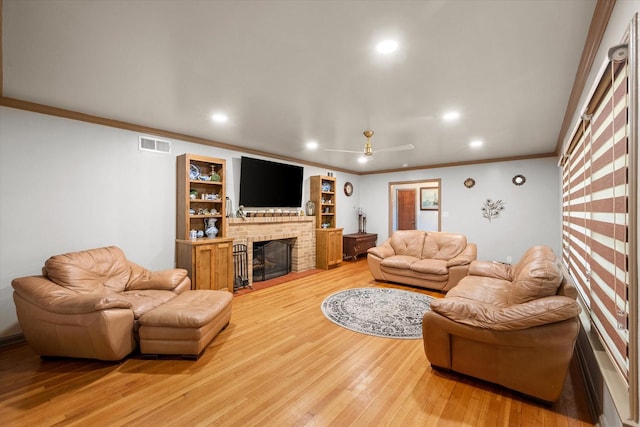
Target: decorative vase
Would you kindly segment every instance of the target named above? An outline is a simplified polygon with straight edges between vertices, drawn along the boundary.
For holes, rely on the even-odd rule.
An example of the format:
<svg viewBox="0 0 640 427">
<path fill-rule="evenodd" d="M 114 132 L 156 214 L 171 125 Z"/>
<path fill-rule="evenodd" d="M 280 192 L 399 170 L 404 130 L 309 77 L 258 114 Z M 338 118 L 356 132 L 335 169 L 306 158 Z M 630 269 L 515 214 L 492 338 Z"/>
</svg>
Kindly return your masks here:
<svg viewBox="0 0 640 427">
<path fill-rule="evenodd" d="M 315 213 L 315 203 L 312 201 L 308 201 L 306 204 L 306 215 L 309 216 L 313 216 Z"/>
<path fill-rule="evenodd" d="M 213 238 L 217 236 L 219 230 L 216 228 L 215 224 L 217 220 L 217 218 L 208 218 L 210 219 L 205 219 L 205 233 L 209 238 Z"/>
<path fill-rule="evenodd" d="M 215 167 L 214 165 L 211 166 L 211 170 L 210 181 L 220 182 L 219 181 L 221 180 L 221 176 L 216 172 Z"/>
</svg>

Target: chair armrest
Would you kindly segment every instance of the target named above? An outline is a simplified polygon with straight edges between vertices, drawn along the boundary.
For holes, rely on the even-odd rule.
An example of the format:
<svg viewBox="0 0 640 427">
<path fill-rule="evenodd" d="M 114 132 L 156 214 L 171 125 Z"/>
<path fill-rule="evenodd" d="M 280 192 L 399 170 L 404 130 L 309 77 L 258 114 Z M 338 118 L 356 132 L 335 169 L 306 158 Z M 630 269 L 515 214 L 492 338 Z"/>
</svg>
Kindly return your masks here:
<svg viewBox="0 0 640 427">
<path fill-rule="evenodd" d="M 513 279 L 511 275 L 511 265 L 499 263 L 500 262 L 480 261 L 475 261 L 471 262 L 469 269 L 469 275 L 482 276 L 501 279 L 511 282 Z"/>
<path fill-rule="evenodd" d="M 447 261 L 447 267 L 452 267 L 456 266 L 467 265 L 476 260 L 477 256 L 477 248 L 476 244 L 469 243 L 463 251 L 455 257 Z"/>
<path fill-rule="evenodd" d="M 431 302 L 431 310 L 456 322 L 479 328 L 497 331 L 505 331 L 520 330 L 542 325 L 559 322 L 575 317 L 580 313 L 580 308 L 577 302 L 571 298 L 560 296 L 550 296 L 523 303 L 501 308 L 488 304 L 457 297 L 438 299 Z"/>
<path fill-rule="evenodd" d="M 174 290 L 180 287 L 185 281 L 189 281 L 187 288 L 190 288 L 190 280 L 185 269 L 171 269 L 159 271 L 151 271 L 129 261 L 131 268 L 131 275 L 129 282 L 126 286 L 126 290 L 146 290 L 150 289 L 159 290 Z"/>
<path fill-rule="evenodd" d="M 382 259 L 395 255 L 395 250 L 391 247 L 390 243 L 390 239 L 386 239 L 381 245 L 371 248 L 369 248 L 367 252 L 372 254 Z"/>
<path fill-rule="evenodd" d="M 61 314 L 76 314 L 89 313 L 114 308 L 130 309 L 132 303 L 119 299 L 118 294 L 96 294 L 92 293 L 82 294 L 69 290 L 52 282 L 43 276 L 30 276 L 12 280 L 12 285 L 16 293 L 30 303 L 46 311 Z"/>
</svg>

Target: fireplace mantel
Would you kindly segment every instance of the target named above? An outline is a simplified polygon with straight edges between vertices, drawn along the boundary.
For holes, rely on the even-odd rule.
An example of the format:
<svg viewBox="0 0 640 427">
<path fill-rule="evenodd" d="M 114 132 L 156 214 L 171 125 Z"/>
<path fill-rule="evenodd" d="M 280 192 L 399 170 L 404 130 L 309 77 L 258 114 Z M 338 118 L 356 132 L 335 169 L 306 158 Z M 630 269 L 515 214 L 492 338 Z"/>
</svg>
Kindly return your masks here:
<svg viewBox="0 0 640 427">
<path fill-rule="evenodd" d="M 250 217 L 242 218 L 226 218 L 229 225 L 230 224 L 236 225 L 239 224 L 265 224 L 280 223 L 284 222 L 288 223 L 295 222 L 313 222 L 315 227 L 315 217 L 311 216 L 262 216 L 260 217 L 254 216 Z"/>
<path fill-rule="evenodd" d="M 247 244 L 248 260 L 249 284 L 253 283 L 252 273 L 253 263 L 253 242 L 286 239 L 295 239 L 292 249 L 292 272 L 299 272 L 315 268 L 315 238 L 315 217 L 307 216 L 262 216 L 264 217 L 227 218 L 227 237 L 234 238 L 234 244 Z"/>
</svg>

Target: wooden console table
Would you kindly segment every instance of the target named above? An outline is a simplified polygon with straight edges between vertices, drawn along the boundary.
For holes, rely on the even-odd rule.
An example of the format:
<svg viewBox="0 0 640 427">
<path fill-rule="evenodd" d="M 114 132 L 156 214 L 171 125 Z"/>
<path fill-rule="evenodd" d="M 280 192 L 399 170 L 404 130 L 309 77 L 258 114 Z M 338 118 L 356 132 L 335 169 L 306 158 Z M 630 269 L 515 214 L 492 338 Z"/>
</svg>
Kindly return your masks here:
<svg viewBox="0 0 640 427">
<path fill-rule="evenodd" d="M 368 249 L 376 246 L 377 238 L 377 234 L 371 233 L 354 233 L 352 234 L 347 234 L 343 235 L 343 245 L 345 254 L 345 258 L 351 258 L 354 262 L 357 260 L 357 256 L 361 254 L 366 254 Z"/>
</svg>

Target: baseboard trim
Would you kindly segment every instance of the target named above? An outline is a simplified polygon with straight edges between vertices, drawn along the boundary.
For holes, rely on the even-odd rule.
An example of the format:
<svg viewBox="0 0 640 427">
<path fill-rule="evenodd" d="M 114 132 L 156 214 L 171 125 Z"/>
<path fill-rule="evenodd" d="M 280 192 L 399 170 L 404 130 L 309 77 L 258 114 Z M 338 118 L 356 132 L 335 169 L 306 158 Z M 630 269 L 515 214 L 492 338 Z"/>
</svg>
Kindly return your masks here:
<svg viewBox="0 0 640 427">
<path fill-rule="evenodd" d="M 0 338 L 0 350 L 14 345 L 26 343 L 26 339 L 22 333 L 21 333 L 9 336 Z"/>
</svg>

